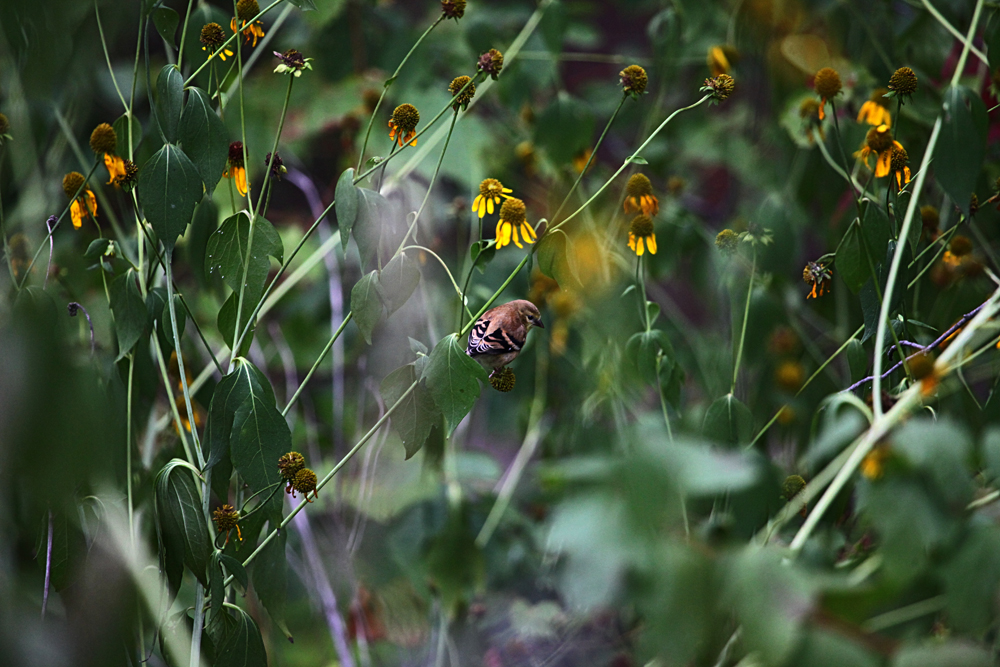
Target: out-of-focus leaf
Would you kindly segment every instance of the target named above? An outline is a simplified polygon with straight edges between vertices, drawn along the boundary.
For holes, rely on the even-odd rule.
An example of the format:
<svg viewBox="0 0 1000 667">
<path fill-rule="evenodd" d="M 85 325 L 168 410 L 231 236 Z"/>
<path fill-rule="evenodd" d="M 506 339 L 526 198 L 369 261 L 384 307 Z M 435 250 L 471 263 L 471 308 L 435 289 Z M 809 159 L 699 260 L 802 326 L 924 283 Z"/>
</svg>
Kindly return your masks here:
<svg viewBox="0 0 1000 667">
<path fill-rule="evenodd" d="M 903 646 L 895 655 L 891 663 L 891 667 L 989 667 L 995 664 L 986 650 L 967 641 L 962 639 L 943 643 L 930 643 L 917 645 Z"/>
<path fill-rule="evenodd" d="M 172 249 L 177 237 L 183 234 L 191 218 L 195 207 L 203 195 L 203 183 L 196 167 L 179 147 L 167 142 L 141 167 L 138 185 L 138 196 L 146 217 L 162 243 Z"/>
<path fill-rule="evenodd" d="M 111 306 L 115 319 L 115 330 L 118 341 L 119 351 L 116 361 L 122 358 L 129 353 L 145 332 L 149 323 L 149 315 L 137 284 L 137 275 L 134 269 L 130 269 L 113 281 L 110 287 Z"/>
<path fill-rule="evenodd" d="M 267 667 L 267 659 L 265 649 L 259 629 L 251 617 L 241 609 L 227 608 L 236 615 L 236 623 L 225 631 L 217 645 L 217 667 Z"/>
<path fill-rule="evenodd" d="M 491 241 L 476 241 L 470 248 L 470 255 L 475 267 L 481 274 L 485 273 L 486 268 L 495 256 L 496 252 L 495 242 Z"/>
<path fill-rule="evenodd" d="M 863 217 L 860 224 L 868 250 L 873 260 L 873 265 L 883 255 L 884 251 L 892 237 L 892 232 L 887 214 L 879 204 L 870 200 L 863 200 Z M 866 275 L 870 276 L 870 270 L 866 260 L 864 266 Z"/>
<path fill-rule="evenodd" d="M 254 588 L 258 597 L 272 618 L 291 641 L 291 637 L 284 623 L 284 609 L 286 600 L 288 580 L 287 573 L 287 560 L 285 551 L 287 532 L 283 530 L 264 547 L 253 564 L 251 571 Z"/>
<path fill-rule="evenodd" d="M 966 429 L 945 416 L 938 419 L 914 418 L 903 424 L 892 436 L 893 449 L 930 480 L 941 496 L 956 511 L 961 511 L 972 498 L 973 490 L 971 482 L 972 471 L 968 468 L 971 464 L 972 448 L 970 439 Z"/>
<path fill-rule="evenodd" d="M 381 383 L 380 392 L 386 406 L 392 406 L 402 397 L 411 386 L 417 383 L 410 393 L 394 411 L 391 418 L 391 424 L 400 437 L 405 450 L 407 459 L 411 458 L 425 443 L 433 426 L 439 422 L 441 415 L 431 395 L 422 382 L 418 382 L 417 374 L 413 364 L 408 364 L 390 373 Z"/>
<path fill-rule="evenodd" d="M 1000 427 L 996 426 L 992 426 L 984 432 L 982 437 L 981 452 L 982 461 L 985 468 L 985 472 L 988 481 L 993 481 L 1000 478 Z"/>
<path fill-rule="evenodd" d="M 655 383 L 657 379 L 657 359 L 662 353 L 661 372 L 668 372 L 672 369 L 674 354 L 673 348 L 667 335 L 663 330 L 654 330 L 636 333 L 628 341 L 626 345 L 626 355 L 645 382 Z"/>
<path fill-rule="evenodd" d="M 866 376 L 868 365 L 868 359 L 861 342 L 857 339 L 853 339 L 847 344 L 846 353 L 849 365 L 852 383 L 859 381 Z"/>
<path fill-rule="evenodd" d="M 753 485 L 760 477 L 760 467 L 749 454 L 709 448 L 703 443 L 677 441 L 663 448 L 659 455 L 666 463 L 667 467 L 675 477 L 679 486 L 688 494 L 696 496 L 715 495 L 743 490 Z"/>
<path fill-rule="evenodd" d="M 207 193 L 213 193 L 227 165 L 229 140 L 225 125 L 214 110 L 206 93 L 199 88 L 193 87 L 189 89 L 188 99 L 180 120 L 179 133 L 179 141 L 182 148 L 195 165 L 204 183 Z"/>
<path fill-rule="evenodd" d="M 317 7 L 314 0 L 287 0 L 289 2 L 297 7 L 303 11 L 315 11 Z"/>
<path fill-rule="evenodd" d="M 342 248 L 346 249 L 353 227 L 357 218 L 361 195 L 358 188 L 353 184 L 354 174 L 354 168 L 349 168 L 340 175 L 337 183 L 335 193 L 335 210 L 338 227 L 340 231 Z"/>
<path fill-rule="evenodd" d="M 116 154 L 124 159 L 129 157 L 130 154 L 128 124 L 128 119 L 127 115 L 122 115 L 111 125 L 116 133 L 117 142 L 116 145 Z M 132 144 L 131 148 L 133 152 L 138 149 L 143 137 L 143 132 L 142 125 L 138 117 L 133 116 L 131 125 L 132 129 Z"/>
<path fill-rule="evenodd" d="M 389 213 L 389 202 L 380 194 L 372 190 L 358 187 L 358 212 L 352 232 L 359 249 L 362 268 L 366 267 L 376 255 L 381 234 L 381 230 L 385 220 Z"/>
<path fill-rule="evenodd" d="M 837 272 L 842 278 L 852 292 L 857 293 L 861 288 L 870 275 L 870 270 L 862 243 L 859 227 L 856 220 L 848 228 L 836 254 L 835 263 Z"/>
<path fill-rule="evenodd" d="M 175 65 L 168 64 L 162 68 L 157 78 L 156 85 L 157 98 L 155 106 L 156 116 L 161 131 L 167 144 L 176 144 L 179 138 L 178 132 L 183 106 L 183 95 L 184 89 L 183 78 Z"/>
<path fill-rule="evenodd" d="M 944 120 L 934 153 L 934 174 L 942 188 L 961 209 L 968 217 L 971 199 L 985 154 L 988 119 L 985 105 L 978 93 L 961 86 L 950 86 L 945 93 L 943 105 Z"/>
<path fill-rule="evenodd" d="M 370 345 L 372 333 L 382 317 L 383 311 L 383 304 L 378 294 L 378 272 L 374 271 L 361 277 L 352 289 L 350 302 L 353 318 L 366 342 Z"/>
<path fill-rule="evenodd" d="M 421 276 L 417 263 L 404 252 L 400 252 L 378 275 L 377 289 L 380 296 L 385 304 L 388 316 L 400 308 L 410 297 L 418 285 Z"/>
<path fill-rule="evenodd" d="M 172 48 L 176 46 L 175 36 L 179 21 L 178 13 L 168 7 L 161 6 L 153 10 L 152 15 L 153 21 L 157 31 L 164 41 L 168 43 Z"/>
<path fill-rule="evenodd" d="M 711 404 L 706 412 L 702 430 L 705 437 L 727 445 L 734 446 L 748 443 L 752 437 L 753 425 L 753 416 L 749 409 L 731 393 L 717 399 Z"/>
<path fill-rule="evenodd" d="M 440 340 L 432 352 L 423 376 L 435 402 L 445 418 L 449 436 L 471 409 L 479 395 L 480 391 L 478 380 L 487 381 L 486 373 L 479 364 L 466 354 L 459 341 L 457 334 L 451 334 Z"/>
<path fill-rule="evenodd" d="M 173 543 L 183 545 L 183 561 L 203 585 L 208 586 L 207 569 L 212 548 L 210 537 L 202 510 L 199 495 L 188 464 L 175 458 L 160 470 L 156 477 L 155 488 L 155 499 L 157 515 L 162 531 L 171 535 Z"/>
<path fill-rule="evenodd" d="M 574 279 L 567 256 L 567 236 L 559 231 L 552 233 L 546 233 L 539 242 L 537 253 L 540 271 L 560 284 L 560 288 L 570 288 L 578 284 Z"/>
<path fill-rule="evenodd" d="M 996 612 L 996 600 L 1000 587 L 1000 531 L 994 526 L 975 526 L 967 536 L 956 555 L 941 568 L 941 574 L 945 584 L 949 620 L 958 630 L 978 636 L 990 626 Z"/>
<path fill-rule="evenodd" d="M 879 667 L 883 664 L 881 660 L 873 654 L 865 650 L 860 643 L 852 641 L 843 635 L 818 629 L 808 629 L 798 650 L 788 664 L 792 664 L 802 667 L 843 667 L 847 665 L 854 667 Z"/>
<path fill-rule="evenodd" d="M 874 283 L 870 277 L 866 281 L 860 293 L 860 299 L 865 325 L 862 342 L 866 341 L 876 333 L 882 303 L 879 295 L 883 296 L 887 284 L 892 258 L 896 248 L 896 241 L 889 241 L 884 261 L 876 265 L 876 273 L 879 277 L 879 287 L 877 292 Z M 913 257 L 907 244 L 903 253 L 891 303 L 889 313 L 893 312 L 902 301 L 907 283 L 907 272 L 905 268 Z"/>
</svg>

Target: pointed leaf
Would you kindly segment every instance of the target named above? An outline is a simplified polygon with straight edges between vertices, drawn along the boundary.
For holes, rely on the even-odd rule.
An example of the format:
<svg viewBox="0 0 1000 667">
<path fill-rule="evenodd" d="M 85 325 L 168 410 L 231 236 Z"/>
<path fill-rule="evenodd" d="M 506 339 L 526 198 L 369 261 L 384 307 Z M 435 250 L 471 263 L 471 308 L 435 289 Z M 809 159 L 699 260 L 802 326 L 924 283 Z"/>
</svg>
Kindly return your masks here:
<svg viewBox="0 0 1000 667">
<path fill-rule="evenodd" d="M 183 107 L 183 95 L 184 89 L 183 78 L 175 65 L 168 64 L 162 68 L 157 78 L 156 85 L 157 97 L 155 107 L 157 121 L 166 143 L 176 143 L 178 139 L 178 130 Z"/>
<path fill-rule="evenodd" d="M 358 214 L 352 231 L 360 253 L 362 268 L 366 267 L 376 255 L 381 234 L 381 230 L 385 220 L 390 213 L 389 202 L 380 194 L 372 190 L 358 188 Z"/>
<path fill-rule="evenodd" d="M 850 290 L 856 294 L 864 284 L 870 275 L 870 271 L 862 243 L 859 227 L 856 220 L 849 226 L 841 243 L 836 253 L 835 264 L 837 272 L 842 278 Z"/>
<path fill-rule="evenodd" d="M 646 332 L 640 332 L 633 335 L 626 344 L 626 355 L 645 382 L 655 383 L 657 378 L 657 358 L 662 354 L 668 365 L 660 370 L 668 371 L 672 368 L 674 352 L 667 334 L 660 330 L 653 330 Z"/>
<path fill-rule="evenodd" d="M 240 286 L 244 271 L 244 261 L 247 256 L 250 230 L 250 218 L 242 212 L 226 219 L 216 232 L 209 238 L 206 251 L 206 270 L 210 273 L 218 273 L 227 286 L 236 292 L 240 291 Z M 283 247 L 279 236 L 271 223 L 262 217 L 258 217 L 255 224 L 253 243 L 246 280 L 245 289 L 255 293 L 262 292 L 270 269 L 269 254 L 281 262 L 283 257 Z"/>
<path fill-rule="evenodd" d="M 180 120 L 179 139 L 182 148 L 195 165 L 209 193 L 214 191 L 226 167 L 228 156 L 229 137 L 225 125 L 214 110 L 206 93 L 192 86 L 189 90 L 188 100 Z"/>
<path fill-rule="evenodd" d="M 962 210 L 968 217 L 971 198 L 985 156 L 988 120 L 985 104 L 977 93 L 963 86 L 951 86 L 945 93 L 943 107 L 944 120 L 934 154 L 934 174 L 942 188 Z"/>
<path fill-rule="evenodd" d="M 477 380 L 487 381 L 486 373 L 479 364 L 466 354 L 459 341 L 457 334 L 450 334 L 444 338 L 434 347 L 423 375 L 432 396 L 445 418 L 449 436 L 471 409 L 480 393 L 480 386 Z"/>
<path fill-rule="evenodd" d="M 555 280 L 563 288 L 570 288 L 578 283 L 573 277 L 567 257 L 567 247 L 568 241 L 566 235 L 560 232 L 546 233 L 540 241 L 537 252 L 539 269 L 544 274 Z"/>
<path fill-rule="evenodd" d="M 249 385 L 244 374 L 235 371 L 223 377 L 216 386 L 212 396 L 203 440 L 207 455 L 206 470 L 212 468 L 221 461 L 229 458 L 229 448 L 236 411 L 249 398 Z"/>
<path fill-rule="evenodd" d="M 249 582 L 247 573 L 242 563 L 237 559 L 225 553 L 220 553 L 220 559 L 222 564 L 228 573 L 233 575 L 234 579 L 241 587 L 245 592 Z"/>
<path fill-rule="evenodd" d="M 286 549 L 287 531 L 281 530 L 262 550 L 253 564 L 251 571 L 254 589 L 258 597 L 274 621 L 284 627 L 284 610 L 288 583 Z"/>
<path fill-rule="evenodd" d="M 379 294 L 385 304 L 388 316 L 400 308 L 410 297 L 419 283 L 421 276 L 417 263 L 403 252 L 392 259 L 389 263 L 378 275 L 378 281 L 377 285 Z"/>
<path fill-rule="evenodd" d="M 122 358 L 129 353 L 145 332 L 149 323 L 149 315 L 137 284 L 137 276 L 134 269 L 130 269 L 113 281 L 110 287 L 111 306 L 115 320 L 115 329 L 117 336 L 119 348 L 119 353 L 116 361 Z"/>
<path fill-rule="evenodd" d="M 391 425 L 400 437 L 408 460 L 423 446 L 429 435 L 432 427 L 440 421 L 441 415 L 427 388 L 421 382 L 406 396 L 392 414 Z M 395 405 L 418 379 L 416 369 L 412 363 L 391 372 L 381 383 L 380 392 L 384 401 L 387 406 Z"/>
<path fill-rule="evenodd" d="M 143 165 L 139 175 L 138 194 L 145 215 L 162 243 L 169 248 L 173 246 L 178 236 L 183 234 L 192 216 L 195 207 L 203 196 L 203 183 L 196 167 L 181 149 L 171 143 L 167 143 Z"/>
<path fill-rule="evenodd" d="M 731 394 L 727 394 L 713 402 L 706 413 L 703 425 L 703 436 L 731 446 L 749 443 L 752 436 L 753 424 L 753 418 L 749 408 Z"/>
<path fill-rule="evenodd" d="M 485 273 L 485 269 L 495 256 L 496 252 L 496 248 L 495 241 L 476 241 L 470 248 L 470 254 L 475 267 L 481 274 Z"/>
<path fill-rule="evenodd" d="M 341 234 L 342 248 L 346 249 L 351 232 L 357 218 L 360 201 L 359 189 L 353 184 L 354 174 L 354 168 L 349 168 L 343 172 L 338 180 L 335 192 L 335 209 L 338 227 Z"/>
<path fill-rule="evenodd" d="M 366 342 L 370 345 L 373 331 L 381 319 L 383 310 L 382 302 L 378 295 L 378 275 L 375 270 L 359 279 L 352 290 L 350 303 L 353 318 Z"/>
<path fill-rule="evenodd" d="M 179 23 L 179 17 L 176 11 L 167 7 L 160 6 L 152 12 L 153 21 L 157 31 L 164 41 L 168 43 L 170 46 L 175 47 L 176 43 L 175 39 L 177 27 Z"/>
<path fill-rule="evenodd" d="M 138 118 L 133 116 L 131 123 L 132 138 L 131 153 L 129 143 L 129 125 L 127 115 L 121 115 L 112 125 L 117 137 L 116 154 L 124 158 L 126 158 L 137 150 L 143 138 L 143 131 L 142 126 Z"/>
<path fill-rule="evenodd" d="M 183 561 L 203 585 L 208 585 L 207 570 L 212 549 L 211 540 L 201 506 L 201 501 L 189 465 L 182 461 L 175 459 L 162 468 L 156 477 L 155 490 L 155 500 L 157 516 L 163 531 L 171 536 L 174 543 L 183 545 Z"/>
<path fill-rule="evenodd" d="M 222 637 L 221 641 L 217 642 L 217 654 L 216 667 L 267 667 L 267 657 L 260 631 L 251 617 L 245 612 L 240 609 L 227 608 L 236 614 L 236 623 L 231 627 L 227 627 Z"/>
</svg>

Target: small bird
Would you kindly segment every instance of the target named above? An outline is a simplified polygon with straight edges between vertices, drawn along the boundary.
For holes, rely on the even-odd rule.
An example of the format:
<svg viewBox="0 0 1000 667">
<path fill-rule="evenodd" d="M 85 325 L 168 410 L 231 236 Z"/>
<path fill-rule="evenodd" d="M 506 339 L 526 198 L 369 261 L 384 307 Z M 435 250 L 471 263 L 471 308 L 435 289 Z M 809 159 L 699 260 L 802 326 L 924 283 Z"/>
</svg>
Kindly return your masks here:
<svg viewBox="0 0 1000 667">
<path fill-rule="evenodd" d="M 538 308 L 530 301 L 518 299 L 490 309 L 480 317 L 470 331 L 466 353 L 484 367 L 493 371 L 504 367 L 515 359 L 525 344 L 527 334 L 533 325 L 544 329 Z"/>
</svg>

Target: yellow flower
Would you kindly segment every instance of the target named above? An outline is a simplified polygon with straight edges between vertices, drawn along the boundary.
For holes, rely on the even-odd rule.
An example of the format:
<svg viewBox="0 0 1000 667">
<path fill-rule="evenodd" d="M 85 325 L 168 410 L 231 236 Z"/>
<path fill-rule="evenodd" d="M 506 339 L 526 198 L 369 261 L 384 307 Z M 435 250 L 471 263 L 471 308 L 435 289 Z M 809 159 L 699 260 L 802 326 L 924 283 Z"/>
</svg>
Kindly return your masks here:
<svg viewBox="0 0 1000 667">
<path fill-rule="evenodd" d="M 84 217 L 88 215 L 96 219 L 97 214 L 97 203 L 94 194 L 85 184 L 85 180 L 82 174 L 74 171 L 65 175 L 63 181 L 63 189 L 67 196 L 73 198 L 70 210 L 72 222 L 75 229 L 81 229 Z"/>
<path fill-rule="evenodd" d="M 635 212 L 641 212 L 648 216 L 655 216 L 659 210 L 658 200 L 653 193 L 651 182 L 644 174 L 636 173 L 630 177 L 626 187 L 626 196 L 623 208 L 626 213 Z"/>
<path fill-rule="evenodd" d="M 717 45 L 710 47 L 707 57 L 707 64 L 713 77 L 717 77 L 721 74 L 728 74 L 731 69 L 731 65 L 726 53 L 726 48 Z"/>
<path fill-rule="evenodd" d="M 390 130 L 390 139 L 397 142 L 397 132 L 398 134 L 398 145 L 402 147 L 407 144 L 413 146 L 417 146 L 416 133 L 415 128 L 419 121 L 420 117 L 419 111 L 411 104 L 405 103 L 396 107 L 388 123 Z"/>
<path fill-rule="evenodd" d="M 887 127 L 891 127 L 891 115 L 887 106 L 888 102 L 884 96 L 888 91 L 884 88 L 877 88 L 872 93 L 868 101 L 864 103 L 859 111 L 857 118 L 857 122 L 864 122 L 877 127 L 884 124 Z"/>
<path fill-rule="evenodd" d="M 652 220 L 647 214 L 640 214 L 633 219 L 629 228 L 629 236 L 628 245 L 639 257 L 645 253 L 646 246 L 651 254 L 656 254 L 657 250 L 656 239 Z"/>
<path fill-rule="evenodd" d="M 223 175 L 224 178 L 233 178 L 235 182 L 237 189 L 241 196 L 247 196 L 249 188 L 244 161 L 243 148 L 243 143 L 240 141 L 231 142 L 229 149 L 228 166 Z"/>
<path fill-rule="evenodd" d="M 225 61 L 227 56 L 235 55 L 230 48 L 221 48 L 225 41 L 225 36 L 222 27 L 215 22 L 204 25 L 201 31 L 199 40 L 203 45 L 202 50 L 209 52 L 209 59 L 215 55 L 219 55 L 220 59 Z M 237 30 L 233 27 L 234 32 Z"/>
<path fill-rule="evenodd" d="M 518 227 L 526 243 L 533 244 L 536 237 L 534 230 L 526 221 L 526 208 L 523 201 L 509 196 L 501 207 L 499 214 L 500 218 L 497 224 L 495 235 L 497 250 L 510 243 L 512 238 L 514 244 L 519 248 L 523 248 L 518 236 Z"/>
<path fill-rule="evenodd" d="M 109 185 L 126 176 L 124 160 L 115 155 L 117 143 L 117 135 L 112 126 L 106 123 L 102 123 L 93 130 L 90 139 L 90 146 L 95 154 L 104 154 L 104 161 L 109 173 Z"/>
<path fill-rule="evenodd" d="M 512 190 L 504 187 L 498 179 L 488 178 L 481 182 L 479 189 L 479 193 L 474 200 L 471 210 L 478 212 L 479 218 L 483 218 L 486 213 L 493 214 L 495 205 L 499 206 L 501 203 L 501 197 L 505 198 L 509 198 Z"/>
<path fill-rule="evenodd" d="M 864 161 L 866 165 L 870 167 L 868 160 L 871 155 L 876 155 L 877 159 L 875 175 L 880 178 L 890 174 L 891 158 L 891 152 L 894 147 L 900 149 L 904 148 L 899 142 L 892 139 L 888 125 L 883 125 L 871 128 L 867 134 L 864 147 L 854 155 Z"/>
<path fill-rule="evenodd" d="M 264 36 L 263 24 L 259 20 L 253 21 L 252 19 L 260 13 L 260 9 L 257 0 L 239 0 L 237 3 L 237 16 L 232 18 L 230 26 L 233 32 L 243 32 L 246 44 L 253 40 L 252 47 L 256 46 L 258 39 Z"/>
<path fill-rule="evenodd" d="M 893 146 L 890 151 L 890 170 L 896 175 L 897 189 L 901 191 L 904 185 L 910 182 L 911 178 L 911 171 L 907 164 L 908 162 L 908 155 L 906 150 L 900 146 Z"/>
<path fill-rule="evenodd" d="M 863 459 L 860 466 L 862 475 L 866 478 L 873 481 L 882 477 L 884 470 L 884 464 L 889 455 L 889 449 L 887 445 L 878 445 L 869 452 Z"/>
</svg>

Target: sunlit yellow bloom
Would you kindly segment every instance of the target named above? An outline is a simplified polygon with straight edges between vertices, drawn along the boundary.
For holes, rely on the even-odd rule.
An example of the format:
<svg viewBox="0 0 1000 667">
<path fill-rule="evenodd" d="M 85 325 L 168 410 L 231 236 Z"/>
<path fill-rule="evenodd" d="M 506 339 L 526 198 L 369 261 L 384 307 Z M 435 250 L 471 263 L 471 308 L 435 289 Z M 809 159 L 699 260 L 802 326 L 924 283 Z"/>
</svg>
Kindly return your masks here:
<svg viewBox="0 0 1000 667">
<path fill-rule="evenodd" d="M 655 216 L 658 212 L 659 207 L 658 200 L 653 193 L 651 182 L 644 174 L 636 173 L 630 177 L 626 187 L 626 196 L 623 207 L 626 213 L 635 212 L 641 212 L 648 216 Z"/>
<path fill-rule="evenodd" d="M 653 222 L 649 215 L 644 214 L 640 214 L 630 223 L 628 246 L 639 256 L 644 255 L 647 246 L 650 254 L 656 254 L 657 248 Z"/>
<path fill-rule="evenodd" d="M 411 104 L 405 103 L 396 107 L 388 123 L 390 130 L 390 139 L 394 141 L 398 141 L 398 146 L 402 147 L 407 144 L 413 146 L 417 145 L 416 133 L 415 128 L 419 121 L 420 117 L 419 111 Z"/>
<path fill-rule="evenodd" d="M 869 157 L 875 154 L 877 158 L 875 175 L 880 178 L 890 174 L 891 154 L 893 148 L 903 149 L 902 145 L 897 141 L 893 140 L 888 125 L 881 125 L 870 129 L 867 134 L 864 146 L 854 156 L 862 159 L 870 169 Z"/>
<path fill-rule="evenodd" d="M 233 178 L 238 191 L 241 196 L 247 196 L 249 188 L 246 173 L 243 150 L 243 143 L 240 141 L 235 141 L 230 144 L 229 150 L 228 165 L 226 170 L 223 175 L 224 178 Z"/>
<path fill-rule="evenodd" d="M 536 238 L 535 230 L 526 222 L 526 208 L 523 201 L 509 196 L 501 207 L 495 234 L 497 250 L 512 242 L 519 248 L 524 248 L 519 240 L 518 232 L 519 228 L 526 243 L 533 244 Z"/>
<path fill-rule="evenodd" d="M 71 217 L 74 228 L 81 229 L 84 218 L 88 215 L 97 218 L 97 203 L 94 194 L 85 184 L 84 176 L 78 172 L 73 171 L 65 175 L 63 181 L 63 189 L 67 196 L 73 198 L 70 209 Z"/>
<path fill-rule="evenodd" d="M 237 3 L 237 16 L 232 18 L 230 26 L 233 33 L 242 32 L 245 39 L 245 43 L 249 43 L 252 37 L 252 47 L 256 46 L 258 39 L 264 36 L 263 24 L 258 20 L 253 20 L 260 12 L 259 6 L 257 0 L 239 0 Z"/>
<path fill-rule="evenodd" d="M 501 204 L 501 197 L 505 199 L 510 197 L 511 189 L 505 188 L 499 180 L 491 178 L 487 178 L 481 182 L 479 189 L 479 193 L 474 200 L 471 210 L 476 211 L 479 218 L 483 218 L 486 213 L 493 214 L 495 205 L 498 206 Z"/>
<path fill-rule="evenodd" d="M 864 103 L 859 111 L 857 118 L 857 122 L 864 122 L 877 127 L 884 124 L 887 127 L 891 127 L 891 114 L 887 106 L 888 100 L 883 95 L 888 92 L 886 88 L 878 88 L 873 91 L 868 101 Z"/>
</svg>

